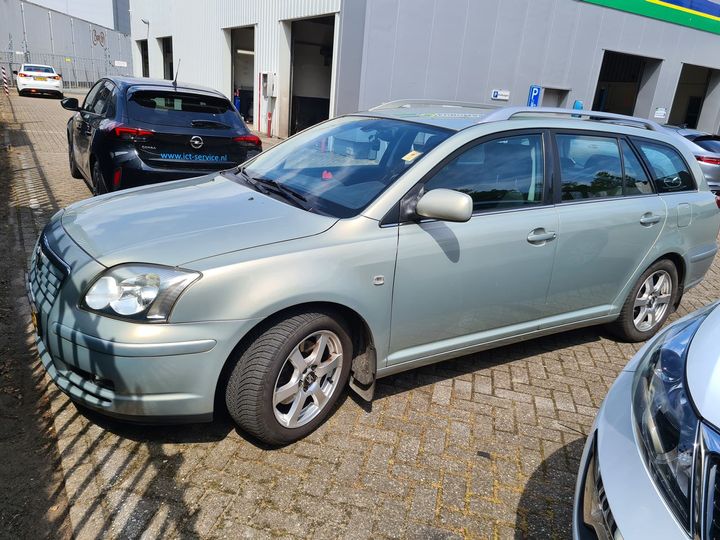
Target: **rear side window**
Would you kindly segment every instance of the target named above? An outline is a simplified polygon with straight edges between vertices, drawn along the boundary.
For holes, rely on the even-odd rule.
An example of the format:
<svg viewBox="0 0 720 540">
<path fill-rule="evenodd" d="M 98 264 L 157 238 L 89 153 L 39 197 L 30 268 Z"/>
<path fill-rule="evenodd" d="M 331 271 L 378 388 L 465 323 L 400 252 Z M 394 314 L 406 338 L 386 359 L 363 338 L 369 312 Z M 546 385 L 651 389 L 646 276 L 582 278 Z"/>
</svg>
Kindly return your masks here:
<svg viewBox="0 0 720 540">
<path fill-rule="evenodd" d="M 559 153 L 562 185 L 562 200 L 566 201 L 583 199 L 617 197 L 623 196 L 623 184 L 622 165 L 619 147 L 616 138 L 580 135 L 558 134 L 556 138 Z"/>
<path fill-rule="evenodd" d="M 425 191 L 441 188 L 456 190 L 470 195 L 474 203 L 474 209 L 479 211 L 541 204 L 543 200 L 544 184 L 544 160 L 542 135 L 532 134 L 500 138 L 476 145 L 456 157 L 436 173 L 425 185 Z"/>
<path fill-rule="evenodd" d="M 650 168 L 658 193 L 669 193 L 687 191 L 696 189 L 694 180 L 684 160 L 676 150 L 666 145 L 644 140 L 634 139 L 635 143 L 645 158 Z"/>
<path fill-rule="evenodd" d="M 224 129 L 245 130 L 245 126 L 240 117 L 226 98 L 179 92 L 156 90 L 137 90 L 128 96 L 128 113 L 131 119 L 156 124 L 174 126 L 210 129 Z"/>
</svg>

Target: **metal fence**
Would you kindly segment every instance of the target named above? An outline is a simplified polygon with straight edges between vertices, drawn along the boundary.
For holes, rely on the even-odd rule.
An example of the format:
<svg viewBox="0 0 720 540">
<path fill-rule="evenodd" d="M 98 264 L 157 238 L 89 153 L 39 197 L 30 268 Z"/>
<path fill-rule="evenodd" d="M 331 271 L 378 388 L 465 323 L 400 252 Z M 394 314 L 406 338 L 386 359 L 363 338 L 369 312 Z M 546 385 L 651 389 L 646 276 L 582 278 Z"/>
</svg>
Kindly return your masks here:
<svg viewBox="0 0 720 540">
<path fill-rule="evenodd" d="M 53 66 L 58 74 L 62 75 L 64 88 L 90 88 L 99 78 L 110 75 L 130 75 L 130 68 L 115 66 L 106 51 L 105 58 L 86 58 L 47 53 L 35 53 L 29 52 L 19 54 L 15 51 L 0 51 L 0 65 L 5 66 L 9 78 L 12 77 L 11 85 L 15 87 L 15 76 L 11 72 L 18 71 L 23 63 L 34 63 Z"/>
</svg>

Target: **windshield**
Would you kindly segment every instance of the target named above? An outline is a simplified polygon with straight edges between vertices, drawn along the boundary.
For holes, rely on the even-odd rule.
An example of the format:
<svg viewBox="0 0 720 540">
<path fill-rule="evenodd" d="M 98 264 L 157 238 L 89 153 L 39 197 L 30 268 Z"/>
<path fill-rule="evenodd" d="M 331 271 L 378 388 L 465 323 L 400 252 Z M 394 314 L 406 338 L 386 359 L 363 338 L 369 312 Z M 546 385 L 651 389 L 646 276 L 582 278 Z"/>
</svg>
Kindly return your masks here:
<svg viewBox="0 0 720 540">
<path fill-rule="evenodd" d="M 694 140 L 695 144 L 709 151 L 713 152 L 720 153 L 720 137 L 709 136 L 703 138 L 699 137 Z"/>
<path fill-rule="evenodd" d="M 32 72 L 38 72 L 43 73 L 54 74 L 55 72 L 53 68 L 52 67 L 42 66 L 29 65 L 25 65 L 23 70 L 21 71 Z"/>
<path fill-rule="evenodd" d="M 231 128 L 238 130 L 246 131 L 243 122 L 228 100 L 220 97 L 160 90 L 137 90 L 128 97 L 128 114 L 131 119 L 155 124 L 184 127 Z"/>
<path fill-rule="evenodd" d="M 416 163 L 429 151 L 451 135 L 451 131 L 427 125 L 389 119 L 348 116 L 334 119 L 309 129 L 260 155 L 242 170 L 251 178 L 275 182 L 302 197 L 309 209 L 340 218 L 351 217 L 358 214 L 401 175 Z"/>
</svg>

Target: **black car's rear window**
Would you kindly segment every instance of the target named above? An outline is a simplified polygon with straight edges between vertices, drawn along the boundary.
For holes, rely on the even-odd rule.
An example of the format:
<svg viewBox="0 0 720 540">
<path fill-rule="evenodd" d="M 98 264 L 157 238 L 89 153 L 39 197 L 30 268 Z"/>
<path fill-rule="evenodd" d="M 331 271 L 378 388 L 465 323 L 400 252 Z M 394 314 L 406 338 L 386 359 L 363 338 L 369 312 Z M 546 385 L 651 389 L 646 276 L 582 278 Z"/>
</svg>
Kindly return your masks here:
<svg viewBox="0 0 720 540">
<path fill-rule="evenodd" d="M 693 140 L 694 143 L 708 151 L 720 153 L 720 137 L 712 136 L 707 136 L 703 137 L 699 137 Z"/>
<path fill-rule="evenodd" d="M 30 72 L 38 72 L 43 73 L 54 74 L 55 72 L 53 68 L 44 66 L 26 65 L 23 71 Z"/>
<path fill-rule="evenodd" d="M 226 129 L 243 130 L 245 127 L 239 115 L 232 107 L 228 100 L 218 97 L 187 93 L 157 90 L 138 90 L 130 94 L 128 98 L 128 114 L 131 119 L 156 124 L 174 126 L 214 129 Z"/>
</svg>

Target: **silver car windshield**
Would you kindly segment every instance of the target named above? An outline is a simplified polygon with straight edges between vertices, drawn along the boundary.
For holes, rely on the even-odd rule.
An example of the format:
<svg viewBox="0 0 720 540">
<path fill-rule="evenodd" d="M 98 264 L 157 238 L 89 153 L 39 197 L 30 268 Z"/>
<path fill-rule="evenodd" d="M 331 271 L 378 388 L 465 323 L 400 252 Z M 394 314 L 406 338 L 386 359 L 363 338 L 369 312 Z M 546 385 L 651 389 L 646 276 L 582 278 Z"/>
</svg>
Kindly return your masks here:
<svg viewBox="0 0 720 540">
<path fill-rule="evenodd" d="M 390 119 L 355 116 L 347 116 L 334 119 L 309 129 L 260 155 L 243 169 L 243 173 L 261 185 L 278 185 L 301 199 L 307 209 L 340 218 L 351 217 L 358 214 L 401 175 L 421 159 L 429 151 L 451 135 L 452 131 L 428 125 Z"/>
</svg>

